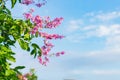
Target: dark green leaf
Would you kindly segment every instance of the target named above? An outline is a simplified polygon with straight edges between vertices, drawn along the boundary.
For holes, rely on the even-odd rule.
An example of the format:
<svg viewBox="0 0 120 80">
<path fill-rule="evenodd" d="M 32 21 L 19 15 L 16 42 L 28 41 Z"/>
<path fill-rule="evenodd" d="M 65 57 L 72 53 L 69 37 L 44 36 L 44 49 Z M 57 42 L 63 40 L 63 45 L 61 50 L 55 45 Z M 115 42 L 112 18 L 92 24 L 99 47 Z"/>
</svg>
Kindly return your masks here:
<svg viewBox="0 0 120 80">
<path fill-rule="evenodd" d="M 24 69 L 26 67 L 24 66 L 18 66 L 13 69 L 17 70 L 20 69 Z"/>
<path fill-rule="evenodd" d="M 40 48 L 36 43 L 32 43 L 32 47 L 40 49 Z"/>
<path fill-rule="evenodd" d="M 36 52 L 34 55 L 34 58 L 36 58 L 37 54 Z"/>
<path fill-rule="evenodd" d="M 36 53 L 36 49 L 33 49 L 30 54 L 32 55 Z"/>
<path fill-rule="evenodd" d="M 19 3 L 21 3 L 21 0 L 19 0 Z"/>
<path fill-rule="evenodd" d="M 18 0 L 11 0 L 12 8 L 14 7 L 17 1 Z"/>
<path fill-rule="evenodd" d="M 41 54 L 41 50 L 39 48 L 38 52 L 39 56 L 43 55 Z"/>
</svg>

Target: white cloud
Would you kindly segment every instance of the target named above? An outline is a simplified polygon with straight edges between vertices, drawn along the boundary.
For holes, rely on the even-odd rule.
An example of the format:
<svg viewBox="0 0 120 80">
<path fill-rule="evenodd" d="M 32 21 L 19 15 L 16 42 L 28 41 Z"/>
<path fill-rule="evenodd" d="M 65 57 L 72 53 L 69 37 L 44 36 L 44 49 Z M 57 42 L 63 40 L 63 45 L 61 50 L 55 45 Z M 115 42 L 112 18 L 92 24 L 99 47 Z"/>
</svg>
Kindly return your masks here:
<svg viewBox="0 0 120 80">
<path fill-rule="evenodd" d="M 90 30 L 85 33 L 89 36 L 103 37 L 106 37 L 115 35 L 119 35 L 120 33 L 120 24 L 115 24 L 107 25 L 103 24 L 105 25 L 96 25 L 98 24 L 94 25 L 92 28 L 88 29 Z M 96 26 L 96 27 L 95 28 L 95 26 Z M 85 28 L 86 28 L 86 27 L 85 26 Z M 85 30 L 85 29 L 84 28 L 84 30 Z"/>
<path fill-rule="evenodd" d="M 93 70 L 95 69 L 91 70 L 86 70 L 78 69 L 74 69 L 76 70 L 71 70 L 70 73 L 74 75 L 81 75 L 85 74 L 88 75 L 86 74 L 95 75 L 120 75 L 120 70 L 114 70 L 116 69 L 108 70 Z"/>
<path fill-rule="evenodd" d="M 72 20 L 68 22 L 67 32 L 68 31 L 69 32 L 73 32 L 80 29 L 80 28 L 83 23 L 83 21 L 79 19 L 80 20 Z"/>
<path fill-rule="evenodd" d="M 99 26 L 99 27 L 96 31 L 96 33 L 99 33 L 96 35 L 101 37 L 102 36 L 106 36 L 110 34 L 110 28 L 107 27 L 103 25 Z"/>
<path fill-rule="evenodd" d="M 104 21 L 108 21 L 118 18 L 120 18 L 120 12 L 118 11 L 112 11 L 114 12 L 110 12 L 104 13 L 102 12 L 94 16 L 94 19 L 97 20 Z"/>
<path fill-rule="evenodd" d="M 92 70 L 93 74 L 100 75 L 120 75 L 120 70 L 93 70 L 93 72 Z"/>
<path fill-rule="evenodd" d="M 71 34 L 73 35 L 68 35 L 66 38 L 67 40 L 73 43 L 77 43 L 81 42 L 85 37 L 86 39 L 86 37 L 80 34 Z"/>
<path fill-rule="evenodd" d="M 67 27 L 67 31 L 68 33 L 72 32 L 74 32 L 68 35 L 68 40 L 73 42 L 77 42 L 78 43 L 85 39 L 91 38 L 92 37 L 96 37 L 101 38 L 105 37 L 107 41 L 109 41 L 108 38 L 112 36 L 119 35 L 120 35 L 120 24 L 115 22 L 115 19 L 116 21 L 119 17 L 120 19 L 120 12 L 118 11 L 111 11 L 113 12 L 102 13 L 104 12 L 93 13 L 95 12 L 88 13 L 83 16 L 86 16 L 86 18 L 84 17 L 80 19 L 74 20 L 72 20 L 68 22 L 70 24 L 66 25 L 69 27 Z M 91 18 L 94 21 L 92 22 L 91 23 Z M 85 20 L 86 22 L 88 24 L 85 24 Z M 100 22 L 103 21 L 105 22 Z M 76 35 L 77 33 L 77 37 Z M 90 16 L 92 17 L 89 17 Z"/>
<path fill-rule="evenodd" d="M 68 41 L 78 43 L 83 41 L 83 40 L 91 38 L 91 37 L 102 38 L 104 37 L 107 44 L 108 44 L 112 41 L 116 42 L 115 41 L 115 40 L 112 39 L 117 39 L 117 42 L 115 43 L 119 42 L 120 38 L 119 40 L 120 30 L 120 24 L 114 24 L 108 25 L 102 24 L 104 25 L 100 25 L 94 24 L 96 25 L 91 25 L 85 26 L 82 28 L 78 30 L 77 31 L 77 32 L 70 34 L 67 36 L 67 40 L 70 40 Z M 113 37 L 115 38 L 112 38 Z"/>
<path fill-rule="evenodd" d="M 84 26 L 81 30 L 85 31 L 94 30 L 98 27 L 95 25 L 86 25 L 88 26 Z"/>
<path fill-rule="evenodd" d="M 78 43 L 83 41 L 84 40 L 94 37 L 101 39 L 105 38 L 104 39 L 104 42 L 103 42 L 105 46 L 102 48 L 104 49 L 93 51 L 88 52 L 86 56 L 93 58 L 97 60 L 100 59 L 98 60 L 103 60 L 107 61 L 107 62 L 112 60 L 114 61 L 118 60 L 116 61 L 120 61 L 119 57 L 117 56 L 120 56 L 120 26 L 119 22 L 117 25 L 117 23 L 113 24 L 103 24 L 100 22 L 102 24 L 97 24 L 97 23 L 92 25 L 90 24 L 89 26 L 89 24 L 83 27 L 80 28 L 82 29 L 77 30 L 77 32 L 73 34 L 70 35 L 70 37 L 69 35 L 67 39 L 72 42 Z M 114 14 L 118 14 L 116 13 L 111 13 Z"/>
</svg>

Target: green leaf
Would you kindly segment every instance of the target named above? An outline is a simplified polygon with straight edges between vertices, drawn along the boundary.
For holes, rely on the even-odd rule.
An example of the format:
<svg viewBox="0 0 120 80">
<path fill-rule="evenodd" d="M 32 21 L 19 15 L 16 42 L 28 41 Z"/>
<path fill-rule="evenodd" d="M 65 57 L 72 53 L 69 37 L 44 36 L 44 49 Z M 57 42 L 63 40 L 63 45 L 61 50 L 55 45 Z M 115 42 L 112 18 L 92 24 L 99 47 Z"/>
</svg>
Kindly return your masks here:
<svg viewBox="0 0 120 80">
<path fill-rule="evenodd" d="M 18 41 L 21 48 L 25 50 L 28 50 L 29 46 L 29 44 L 28 43 L 21 39 L 18 40 Z"/>
<path fill-rule="evenodd" d="M 43 55 L 41 53 L 41 49 L 39 49 L 38 52 L 39 56 Z"/>
<path fill-rule="evenodd" d="M 35 52 L 36 54 L 36 49 L 33 49 L 30 54 L 33 55 Z"/>
<path fill-rule="evenodd" d="M 5 14 L 1 13 L 0 16 L 0 20 L 4 20 L 6 16 Z"/>
<path fill-rule="evenodd" d="M 40 49 L 40 48 L 36 43 L 32 43 L 32 47 Z"/>
<path fill-rule="evenodd" d="M 16 60 L 13 56 L 10 56 L 7 58 L 9 61 L 16 62 Z"/>
<path fill-rule="evenodd" d="M 14 7 L 17 1 L 18 0 L 11 0 L 12 8 Z"/>
<path fill-rule="evenodd" d="M 21 3 L 21 0 L 19 0 L 19 3 Z"/>
<path fill-rule="evenodd" d="M 10 10 L 6 8 L 7 13 L 10 15 L 11 15 L 11 11 Z"/>
<path fill-rule="evenodd" d="M 39 34 L 37 31 L 35 35 L 37 38 Z"/>
<path fill-rule="evenodd" d="M 16 41 L 12 40 L 7 40 L 7 44 L 12 45 L 14 45 Z"/>
<path fill-rule="evenodd" d="M 0 44 L 4 39 L 4 37 L 0 36 Z"/>
<path fill-rule="evenodd" d="M 36 52 L 34 55 L 34 58 L 36 58 L 37 54 Z"/>
<path fill-rule="evenodd" d="M 30 51 L 30 47 L 28 47 L 27 51 Z"/>
<path fill-rule="evenodd" d="M 28 33 L 24 35 L 24 39 L 26 40 L 30 39 L 30 34 Z"/>
<path fill-rule="evenodd" d="M 13 70 L 12 70 L 6 70 L 5 75 L 8 76 L 15 73 L 14 72 Z"/>
<path fill-rule="evenodd" d="M 17 70 L 20 69 L 24 69 L 26 67 L 24 66 L 18 66 L 13 69 Z"/>
</svg>

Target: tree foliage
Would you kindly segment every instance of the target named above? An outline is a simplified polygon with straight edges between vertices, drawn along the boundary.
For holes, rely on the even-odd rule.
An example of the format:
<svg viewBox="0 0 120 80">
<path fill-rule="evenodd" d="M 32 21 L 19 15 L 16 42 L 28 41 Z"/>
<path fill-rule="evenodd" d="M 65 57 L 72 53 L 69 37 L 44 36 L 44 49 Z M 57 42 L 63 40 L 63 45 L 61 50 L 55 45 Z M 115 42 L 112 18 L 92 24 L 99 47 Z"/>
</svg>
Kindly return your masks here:
<svg viewBox="0 0 120 80">
<path fill-rule="evenodd" d="M 27 77 L 28 79 L 29 80 L 37 80 L 37 77 L 32 69 L 30 72 L 32 74 L 26 74 L 24 77 L 23 74 L 18 70 L 20 70 L 26 67 L 24 66 L 16 66 L 15 68 L 11 68 L 11 62 L 16 62 L 16 58 L 14 56 L 16 53 L 13 52 L 11 48 L 11 46 L 15 46 L 15 43 L 18 42 L 21 48 L 22 49 L 27 51 L 31 53 L 29 54 L 34 56 L 34 58 L 38 57 L 41 64 L 46 64 L 45 61 L 43 61 L 41 56 L 44 55 L 45 60 L 48 61 L 48 57 L 46 57 L 47 55 L 42 52 L 45 52 L 45 48 L 46 49 L 54 46 L 47 41 L 45 41 L 49 39 L 56 38 L 62 38 L 62 36 L 56 35 L 51 35 L 43 33 L 40 33 L 39 30 L 35 32 L 36 27 L 35 29 L 36 24 L 38 26 L 36 22 L 32 22 L 30 18 L 25 20 L 19 19 L 14 19 L 12 16 L 11 12 L 6 6 L 6 1 L 8 0 L 0 0 L 0 80 L 26 80 L 23 78 Z M 40 36 L 43 37 L 45 40 L 44 39 L 45 46 L 40 47 L 38 44 L 32 42 L 32 39 L 38 37 Z M 48 20 L 44 28 L 49 28 L 53 26 L 54 24 L 54 27 L 58 25 L 56 24 L 56 20 L 58 24 L 59 23 L 59 19 L 57 17 L 55 20 L 51 21 Z M 22 1 L 23 0 L 11 0 L 11 8 L 15 8 L 14 7 L 17 2 L 22 3 Z M 58 52 L 56 55 L 64 54 L 64 52 Z M 43 6 L 43 3 L 41 4 L 36 4 L 39 8 L 42 4 Z M 26 15 L 24 15 L 28 17 L 30 16 Z M 25 2 L 23 3 L 24 5 L 25 3 Z M 31 32 L 32 31 L 32 35 L 31 33 L 30 35 Z M 34 30 L 33 32 L 32 30 Z M 39 32 L 39 36 L 38 35 Z"/>
</svg>

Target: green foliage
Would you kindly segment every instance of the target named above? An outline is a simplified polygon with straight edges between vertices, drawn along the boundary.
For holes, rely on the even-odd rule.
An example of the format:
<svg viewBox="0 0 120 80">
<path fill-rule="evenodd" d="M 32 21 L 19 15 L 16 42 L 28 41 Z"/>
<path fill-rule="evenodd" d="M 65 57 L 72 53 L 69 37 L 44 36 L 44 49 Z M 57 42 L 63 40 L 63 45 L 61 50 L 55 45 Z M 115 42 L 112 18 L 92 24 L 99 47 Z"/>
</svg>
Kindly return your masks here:
<svg viewBox="0 0 120 80">
<path fill-rule="evenodd" d="M 11 46 L 15 46 L 15 43 L 18 42 L 20 46 L 23 50 L 29 51 L 34 57 L 34 59 L 37 55 L 41 55 L 41 51 L 38 45 L 34 43 L 31 42 L 31 40 L 36 36 L 34 36 L 30 34 L 28 33 L 30 33 L 30 29 L 33 27 L 32 23 L 28 20 L 14 19 L 11 14 L 11 11 L 10 10 L 6 8 L 5 4 L 5 0 L 0 0 L 0 80 L 20 80 L 20 78 L 18 78 L 19 73 L 20 75 L 22 74 L 19 70 L 23 69 L 24 68 L 26 67 L 22 66 L 16 66 L 15 68 L 11 68 L 11 63 L 16 62 L 16 60 L 14 56 L 16 53 L 13 52 L 11 48 Z M 37 80 L 37 78 L 34 73 L 31 77 L 30 75 L 28 80 Z M 14 8 L 15 4 L 16 4 L 17 0 L 12 0 L 11 1 L 11 8 Z M 19 0 L 17 1 L 21 2 L 21 0 Z M 32 47 L 32 51 L 31 49 Z"/>
</svg>

